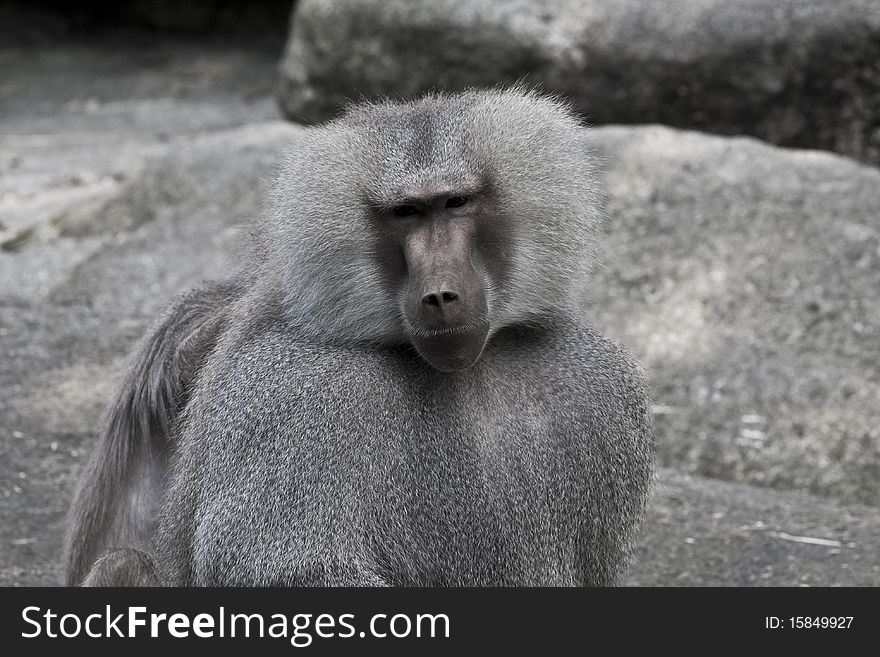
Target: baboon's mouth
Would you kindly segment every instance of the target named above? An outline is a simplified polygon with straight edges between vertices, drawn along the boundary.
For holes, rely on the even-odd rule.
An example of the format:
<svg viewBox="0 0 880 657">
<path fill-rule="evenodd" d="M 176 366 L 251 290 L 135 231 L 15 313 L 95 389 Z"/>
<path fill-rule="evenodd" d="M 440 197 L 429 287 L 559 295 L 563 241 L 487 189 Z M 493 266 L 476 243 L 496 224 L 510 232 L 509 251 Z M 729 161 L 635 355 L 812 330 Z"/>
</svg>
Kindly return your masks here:
<svg viewBox="0 0 880 657">
<path fill-rule="evenodd" d="M 412 343 L 423 358 L 433 367 L 439 370 L 448 372 L 464 370 L 472 366 L 479 360 L 487 340 L 489 329 L 489 321 L 483 321 L 478 324 L 459 327 L 451 327 L 445 330 L 428 332 L 420 332 L 410 336 Z"/>
</svg>

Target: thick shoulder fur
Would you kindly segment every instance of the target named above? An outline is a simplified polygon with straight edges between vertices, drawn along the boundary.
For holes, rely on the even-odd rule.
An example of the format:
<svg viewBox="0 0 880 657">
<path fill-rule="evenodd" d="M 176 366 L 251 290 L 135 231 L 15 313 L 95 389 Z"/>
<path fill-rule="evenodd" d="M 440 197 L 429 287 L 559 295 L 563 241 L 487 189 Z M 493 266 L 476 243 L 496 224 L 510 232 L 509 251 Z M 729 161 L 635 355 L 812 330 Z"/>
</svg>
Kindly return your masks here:
<svg viewBox="0 0 880 657">
<path fill-rule="evenodd" d="M 548 327 L 518 327 L 499 332 L 478 365 L 464 373 L 439 375 L 407 347 L 320 344 L 296 335 L 279 315 L 263 310 L 257 323 L 239 315 L 208 362 L 182 425 L 183 442 L 160 523 L 157 548 L 169 581 L 182 585 L 248 583 L 292 585 L 338 583 L 304 576 L 316 568 L 332 574 L 328 545 L 347 555 L 357 574 L 341 583 L 373 582 L 414 585 L 564 582 L 591 585 L 614 585 L 630 553 L 632 532 L 642 518 L 653 471 L 653 446 L 644 384 L 639 370 L 623 351 L 594 331 L 571 322 Z M 549 549 L 579 557 L 560 559 L 573 570 L 559 573 L 510 565 L 509 581 L 469 563 L 445 561 L 461 546 L 510 542 L 515 553 L 528 554 L 549 535 L 527 535 L 511 528 L 546 521 L 545 502 L 565 520 L 549 524 L 558 535 Z M 484 525 L 486 509 L 491 509 L 501 526 Z M 265 550 L 266 543 L 283 545 L 283 555 Z M 471 458 L 479 454 L 495 453 L 492 460 Z"/>
<path fill-rule="evenodd" d="M 626 352 L 612 341 L 590 329 L 582 328 L 572 333 L 578 337 L 568 346 L 569 354 L 564 360 L 574 364 L 570 372 L 560 366 L 562 377 L 570 378 L 557 408 L 560 415 L 566 415 L 574 430 L 568 433 L 577 449 L 585 450 L 589 467 L 582 475 L 593 480 L 584 489 L 584 508 L 594 510 L 589 537 L 582 537 L 584 571 L 582 580 L 593 585 L 615 585 L 631 557 L 634 534 L 644 518 L 654 477 L 654 436 L 650 413 L 650 397 L 641 369 Z M 596 555 L 597 549 L 606 553 Z"/>
</svg>

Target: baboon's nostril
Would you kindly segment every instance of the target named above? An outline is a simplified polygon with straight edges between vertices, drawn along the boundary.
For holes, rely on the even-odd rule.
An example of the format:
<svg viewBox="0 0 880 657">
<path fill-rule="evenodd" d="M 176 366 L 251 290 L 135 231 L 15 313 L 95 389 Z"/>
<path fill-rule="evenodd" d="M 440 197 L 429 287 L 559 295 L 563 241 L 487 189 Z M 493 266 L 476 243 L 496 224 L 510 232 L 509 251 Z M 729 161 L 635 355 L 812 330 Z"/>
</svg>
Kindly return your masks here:
<svg viewBox="0 0 880 657">
<path fill-rule="evenodd" d="M 450 303 L 457 301 L 459 297 L 458 293 L 447 290 L 439 292 L 433 292 L 425 294 L 422 298 L 422 304 L 438 307 L 441 307 Z"/>
</svg>

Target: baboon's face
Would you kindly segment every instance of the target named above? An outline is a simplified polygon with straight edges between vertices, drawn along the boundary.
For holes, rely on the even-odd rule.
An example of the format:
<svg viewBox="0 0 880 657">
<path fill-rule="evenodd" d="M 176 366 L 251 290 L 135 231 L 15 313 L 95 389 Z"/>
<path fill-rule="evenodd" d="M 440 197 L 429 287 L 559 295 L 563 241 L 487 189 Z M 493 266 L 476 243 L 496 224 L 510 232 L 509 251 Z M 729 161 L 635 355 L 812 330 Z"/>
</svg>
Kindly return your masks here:
<svg viewBox="0 0 880 657">
<path fill-rule="evenodd" d="M 490 330 L 491 289 L 502 283 L 504 276 L 503 240 L 499 234 L 500 221 L 490 195 L 475 185 L 446 185 L 439 183 L 401 197 L 401 202 L 391 204 L 380 212 L 380 260 L 400 294 L 404 333 L 425 360 L 440 371 L 464 370 L 477 362 L 485 346 Z"/>
<path fill-rule="evenodd" d="M 550 318 L 578 314 L 587 277 L 596 249 L 594 241 L 600 226 L 588 134 L 563 103 L 515 88 L 509 91 L 469 92 L 453 96 L 434 94 L 410 103 L 379 102 L 351 108 L 335 121 L 306 130 L 294 141 L 270 193 L 267 216 L 258 233 L 262 272 L 277 294 L 291 328 L 309 337 L 334 343 L 412 344 L 430 365 L 444 371 L 463 370 L 478 361 L 490 337 L 509 326 L 543 327 Z"/>
</svg>

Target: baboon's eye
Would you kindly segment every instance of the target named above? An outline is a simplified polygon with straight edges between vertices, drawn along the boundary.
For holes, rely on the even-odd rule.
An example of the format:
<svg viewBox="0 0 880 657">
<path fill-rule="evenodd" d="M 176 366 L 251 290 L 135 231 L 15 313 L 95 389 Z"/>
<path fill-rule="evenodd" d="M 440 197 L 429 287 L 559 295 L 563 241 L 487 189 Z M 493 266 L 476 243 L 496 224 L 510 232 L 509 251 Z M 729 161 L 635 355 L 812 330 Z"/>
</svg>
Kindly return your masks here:
<svg viewBox="0 0 880 657">
<path fill-rule="evenodd" d="M 460 207 L 466 204 L 469 199 L 465 196 L 455 196 L 448 199 L 446 203 L 446 208 L 455 208 Z"/>
<path fill-rule="evenodd" d="M 412 205 L 400 205 L 393 208 L 393 212 L 394 216 L 399 217 L 407 217 L 412 216 L 418 213 L 418 211 L 416 207 Z"/>
</svg>

